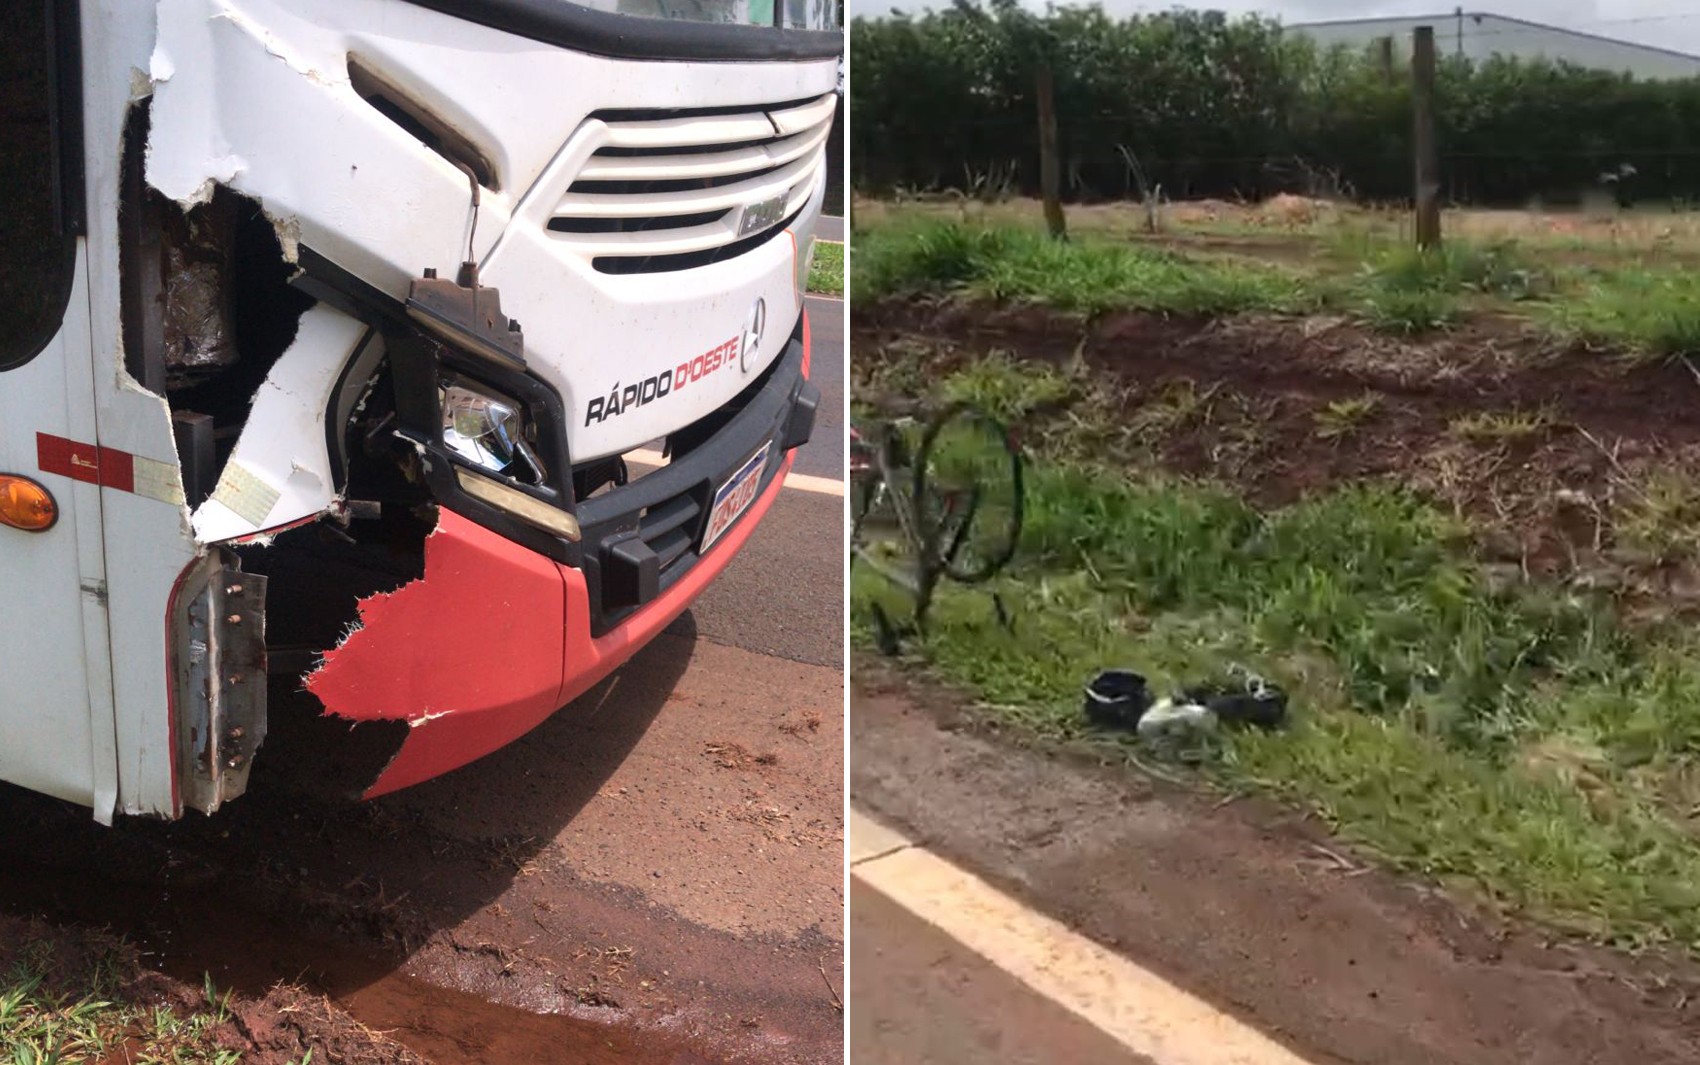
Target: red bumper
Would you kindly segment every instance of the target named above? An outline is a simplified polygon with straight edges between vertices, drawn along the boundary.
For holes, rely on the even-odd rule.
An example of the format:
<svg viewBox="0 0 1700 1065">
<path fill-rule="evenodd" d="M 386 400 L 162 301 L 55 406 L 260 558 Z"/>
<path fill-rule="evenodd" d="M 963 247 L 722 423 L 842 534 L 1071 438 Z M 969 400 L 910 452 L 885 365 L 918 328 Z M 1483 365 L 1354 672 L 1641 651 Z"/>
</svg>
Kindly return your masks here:
<svg viewBox="0 0 1700 1065">
<path fill-rule="evenodd" d="M 531 551 L 451 511 L 442 510 L 438 527 L 426 541 L 424 577 L 389 594 L 361 601 L 359 626 L 307 679 L 307 687 L 331 714 L 351 720 L 405 720 L 412 726 L 399 752 L 365 794 L 371 798 L 414 785 L 471 762 L 517 739 L 608 675 L 669 625 L 732 560 L 776 498 L 795 457 L 788 452 L 778 473 L 731 530 L 665 592 L 600 637 L 591 637 L 589 597 L 583 573 Z M 808 326 L 803 327 L 804 374 L 808 365 Z"/>
</svg>

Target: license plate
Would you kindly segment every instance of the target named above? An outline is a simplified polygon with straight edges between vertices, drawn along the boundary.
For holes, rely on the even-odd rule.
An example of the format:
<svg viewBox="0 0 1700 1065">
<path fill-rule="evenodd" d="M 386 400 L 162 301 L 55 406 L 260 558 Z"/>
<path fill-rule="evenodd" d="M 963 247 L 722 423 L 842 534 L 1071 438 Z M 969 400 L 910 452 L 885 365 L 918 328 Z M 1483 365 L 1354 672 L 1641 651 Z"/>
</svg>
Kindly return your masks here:
<svg viewBox="0 0 1700 1065">
<path fill-rule="evenodd" d="M 765 444 L 719 487 L 714 496 L 707 525 L 699 551 L 704 553 L 735 521 L 754 501 L 757 497 L 771 444 Z"/>
</svg>

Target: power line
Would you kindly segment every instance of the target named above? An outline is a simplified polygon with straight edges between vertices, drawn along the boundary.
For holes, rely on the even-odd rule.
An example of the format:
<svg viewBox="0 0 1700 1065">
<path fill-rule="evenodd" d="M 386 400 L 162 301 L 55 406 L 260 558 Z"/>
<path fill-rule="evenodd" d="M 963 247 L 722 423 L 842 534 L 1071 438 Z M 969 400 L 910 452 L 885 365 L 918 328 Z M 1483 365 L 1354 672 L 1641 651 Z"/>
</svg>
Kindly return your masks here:
<svg viewBox="0 0 1700 1065">
<path fill-rule="evenodd" d="M 1609 19 L 1578 20 L 1574 25 L 1590 26 L 1603 25 L 1626 25 L 1680 20 L 1700 17 L 1700 11 L 1687 11 L 1660 15 Z"/>
<path fill-rule="evenodd" d="M 1661 20 L 1669 18 L 1700 18 L 1700 12 L 1693 12 L 1678 16 L 1658 16 L 1643 20 L 1625 20 L 1617 22 L 1599 21 L 1567 24 L 1523 23 L 1501 29 L 1475 29 L 1466 34 L 1470 38 L 1475 38 L 1556 32 L 1573 34 L 1634 47 L 1650 47 L 1669 52 L 1675 50 L 1617 37 L 1608 37 L 1584 32 L 1581 28 L 1606 25 L 1627 25 L 1634 22 Z M 1456 15 L 1450 14 L 1434 18 L 1420 17 L 1392 17 L 1384 21 L 1404 23 L 1413 28 L 1419 25 L 1430 25 L 1443 33 L 1448 23 L 1457 19 Z M 1282 29 L 1303 33 L 1324 27 L 1304 24 L 1292 24 Z M 1466 13 L 1465 20 L 1473 20 L 1473 16 Z"/>
</svg>

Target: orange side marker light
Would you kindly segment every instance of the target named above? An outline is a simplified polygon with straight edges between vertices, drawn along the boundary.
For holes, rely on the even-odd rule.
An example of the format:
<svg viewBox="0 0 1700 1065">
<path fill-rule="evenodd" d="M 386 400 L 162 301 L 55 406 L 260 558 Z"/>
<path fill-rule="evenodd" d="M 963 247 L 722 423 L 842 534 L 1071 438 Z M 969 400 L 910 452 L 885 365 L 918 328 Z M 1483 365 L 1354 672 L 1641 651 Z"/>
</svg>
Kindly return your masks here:
<svg viewBox="0 0 1700 1065">
<path fill-rule="evenodd" d="M 40 532 L 48 530 L 56 523 L 58 516 L 57 504 L 47 489 L 33 480 L 20 476 L 0 474 L 0 524 L 30 532 Z"/>
</svg>

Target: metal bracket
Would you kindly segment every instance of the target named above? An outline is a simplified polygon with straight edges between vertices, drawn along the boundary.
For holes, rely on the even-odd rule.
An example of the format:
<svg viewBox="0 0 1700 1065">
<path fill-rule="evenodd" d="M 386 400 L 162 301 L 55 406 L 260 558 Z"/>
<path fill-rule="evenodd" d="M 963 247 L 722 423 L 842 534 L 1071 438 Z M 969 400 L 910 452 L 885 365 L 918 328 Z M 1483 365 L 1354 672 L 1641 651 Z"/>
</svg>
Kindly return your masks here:
<svg viewBox="0 0 1700 1065">
<path fill-rule="evenodd" d="M 172 621 L 178 779 L 181 804 L 209 814 L 246 791 L 251 763 L 266 733 L 265 577 L 241 572 L 236 556 L 215 550 L 190 575 L 177 596 Z"/>
<path fill-rule="evenodd" d="M 409 317 L 449 344 L 513 370 L 523 370 L 526 366 L 523 335 L 518 322 L 508 318 L 501 311 L 499 293 L 495 287 L 480 285 L 476 265 L 470 262 L 463 263 L 456 281 L 438 278 L 435 269 L 426 269 L 423 277 L 412 280 L 406 307 Z"/>
</svg>

